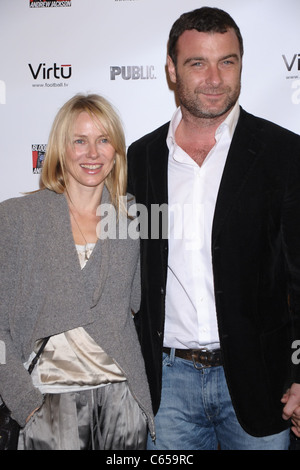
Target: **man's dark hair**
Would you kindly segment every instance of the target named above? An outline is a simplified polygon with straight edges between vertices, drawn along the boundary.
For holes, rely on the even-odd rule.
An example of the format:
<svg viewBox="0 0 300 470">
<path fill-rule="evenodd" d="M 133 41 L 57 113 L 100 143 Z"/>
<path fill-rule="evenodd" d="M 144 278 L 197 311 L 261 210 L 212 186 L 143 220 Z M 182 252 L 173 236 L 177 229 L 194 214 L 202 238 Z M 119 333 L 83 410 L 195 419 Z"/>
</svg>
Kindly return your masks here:
<svg viewBox="0 0 300 470">
<path fill-rule="evenodd" d="M 244 49 L 243 48 L 243 40 L 239 28 L 231 16 L 223 10 L 217 8 L 203 7 L 183 14 L 176 20 L 171 29 L 169 36 L 168 49 L 168 54 L 176 66 L 177 59 L 176 47 L 179 37 L 187 30 L 191 30 L 195 29 L 199 32 L 226 33 L 231 27 L 235 32 L 239 42 L 241 56 L 243 56 Z"/>
</svg>

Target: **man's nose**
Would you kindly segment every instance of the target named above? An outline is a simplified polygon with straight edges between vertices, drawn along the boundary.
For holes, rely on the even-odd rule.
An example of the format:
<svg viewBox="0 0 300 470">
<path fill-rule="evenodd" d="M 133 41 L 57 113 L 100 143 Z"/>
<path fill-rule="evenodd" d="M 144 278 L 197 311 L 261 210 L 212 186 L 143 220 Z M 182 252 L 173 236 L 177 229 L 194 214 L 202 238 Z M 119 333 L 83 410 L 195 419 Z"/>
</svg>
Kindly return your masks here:
<svg viewBox="0 0 300 470">
<path fill-rule="evenodd" d="M 219 69 L 217 65 L 210 65 L 207 71 L 207 73 L 206 82 L 211 85 L 215 86 L 219 85 L 222 81 L 221 71 Z"/>
</svg>

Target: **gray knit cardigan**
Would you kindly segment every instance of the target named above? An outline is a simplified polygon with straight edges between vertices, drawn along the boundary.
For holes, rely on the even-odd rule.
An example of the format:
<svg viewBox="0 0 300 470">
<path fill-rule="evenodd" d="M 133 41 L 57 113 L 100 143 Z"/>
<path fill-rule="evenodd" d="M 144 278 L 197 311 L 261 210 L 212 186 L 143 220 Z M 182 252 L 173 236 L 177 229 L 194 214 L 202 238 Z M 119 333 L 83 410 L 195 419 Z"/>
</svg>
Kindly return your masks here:
<svg viewBox="0 0 300 470">
<path fill-rule="evenodd" d="M 131 391 L 147 418 L 150 434 L 154 434 L 151 400 L 142 355 L 131 312 L 138 310 L 140 298 L 139 241 L 129 238 L 99 239 L 85 268 L 81 270 L 72 234 L 67 201 L 64 194 L 58 194 L 45 189 L 35 193 L 0 203 L 0 268 L 1 272 L 0 293 L 0 342 L 5 345 L 5 360 L 0 358 L 0 395 L 20 425 L 24 427 L 26 418 L 34 409 L 42 404 L 43 398 L 39 390 L 33 387 L 31 378 L 23 365 L 33 350 L 36 341 L 44 337 L 57 334 L 81 326 L 116 362 L 126 376 Z M 109 202 L 108 191 L 104 187 L 102 203 Z"/>
</svg>

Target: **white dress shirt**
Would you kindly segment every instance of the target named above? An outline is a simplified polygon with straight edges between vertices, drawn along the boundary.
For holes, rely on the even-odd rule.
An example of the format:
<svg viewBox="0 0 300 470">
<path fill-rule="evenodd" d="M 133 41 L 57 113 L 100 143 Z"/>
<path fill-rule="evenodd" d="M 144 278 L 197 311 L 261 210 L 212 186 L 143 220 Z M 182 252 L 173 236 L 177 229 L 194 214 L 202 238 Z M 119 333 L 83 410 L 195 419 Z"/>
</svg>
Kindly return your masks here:
<svg viewBox="0 0 300 470">
<path fill-rule="evenodd" d="M 216 131 L 215 136 L 216 143 L 207 156 L 201 167 L 181 148 L 175 143 L 175 132 L 182 118 L 181 109 L 177 109 L 171 121 L 167 138 L 167 143 L 169 150 L 168 175 L 169 225 L 169 249 L 166 300 L 166 315 L 164 341 L 164 346 L 168 347 L 186 349 L 194 349 L 206 347 L 213 349 L 219 347 L 219 339 L 215 305 L 211 250 L 212 224 L 217 196 L 228 152 L 239 115 L 239 106 L 237 102 L 231 112 Z"/>
</svg>

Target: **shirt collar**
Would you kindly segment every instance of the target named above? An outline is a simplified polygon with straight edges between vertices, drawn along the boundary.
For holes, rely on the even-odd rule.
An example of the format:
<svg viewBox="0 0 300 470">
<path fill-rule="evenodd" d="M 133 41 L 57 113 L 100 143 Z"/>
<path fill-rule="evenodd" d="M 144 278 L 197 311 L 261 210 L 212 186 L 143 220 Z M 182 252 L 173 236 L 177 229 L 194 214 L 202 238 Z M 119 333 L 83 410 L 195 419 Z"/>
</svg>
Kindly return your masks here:
<svg viewBox="0 0 300 470">
<path fill-rule="evenodd" d="M 215 133 L 216 139 L 226 129 L 228 129 L 229 137 L 232 138 L 236 127 L 240 112 L 239 102 L 237 101 L 229 114 L 224 121 L 220 124 Z M 175 133 L 178 126 L 182 118 L 182 112 L 179 106 L 174 113 L 171 120 L 167 137 L 167 143 L 169 151 L 175 143 Z"/>
</svg>

